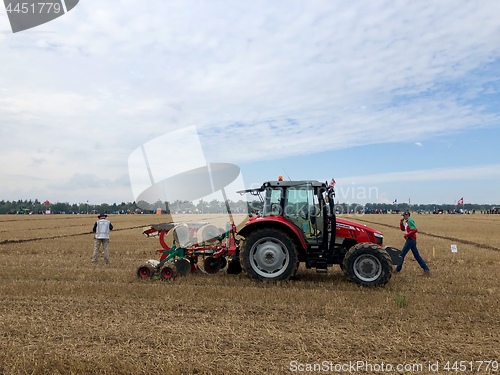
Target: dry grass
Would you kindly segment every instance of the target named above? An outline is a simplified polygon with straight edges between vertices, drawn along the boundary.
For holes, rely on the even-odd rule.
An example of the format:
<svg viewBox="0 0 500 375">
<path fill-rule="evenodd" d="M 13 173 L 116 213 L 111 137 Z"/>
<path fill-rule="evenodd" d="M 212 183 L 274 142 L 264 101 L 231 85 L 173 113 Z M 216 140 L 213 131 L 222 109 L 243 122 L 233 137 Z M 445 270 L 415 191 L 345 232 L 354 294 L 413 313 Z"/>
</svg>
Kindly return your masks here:
<svg viewBox="0 0 500 375">
<path fill-rule="evenodd" d="M 290 373 L 291 361 L 306 364 L 329 362 L 335 364 L 353 361 L 366 361 L 370 364 L 422 364 L 424 371 L 409 371 L 404 373 L 428 373 L 428 363 L 440 361 L 441 372 L 446 361 L 500 360 L 500 296 L 498 271 L 500 267 L 500 216 L 414 215 L 420 229 L 419 248 L 432 269 L 433 277 L 425 278 L 410 255 L 401 274 L 394 275 L 386 288 L 373 289 L 357 287 L 348 281 L 337 266 L 324 275 L 300 268 L 298 280 L 277 284 L 253 282 L 244 275 L 233 276 L 221 272 L 215 275 L 194 274 L 165 283 L 158 280 L 138 280 L 135 274 L 137 267 L 147 259 L 157 259 L 158 240 L 144 237 L 140 229 L 147 224 L 162 222 L 163 217 L 152 215 L 110 216 L 115 227 L 110 244 L 111 265 L 91 265 L 93 216 L 0 216 L 0 374 L 239 374 L 273 374 Z M 402 246 L 403 240 L 396 215 L 368 215 L 353 218 L 383 231 L 387 245 Z M 187 216 L 188 221 L 206 221 L 209 217 Z M 458 245 L 458 253 L 452 254 L 449 247 L 453 243 Z"/>
</svg>

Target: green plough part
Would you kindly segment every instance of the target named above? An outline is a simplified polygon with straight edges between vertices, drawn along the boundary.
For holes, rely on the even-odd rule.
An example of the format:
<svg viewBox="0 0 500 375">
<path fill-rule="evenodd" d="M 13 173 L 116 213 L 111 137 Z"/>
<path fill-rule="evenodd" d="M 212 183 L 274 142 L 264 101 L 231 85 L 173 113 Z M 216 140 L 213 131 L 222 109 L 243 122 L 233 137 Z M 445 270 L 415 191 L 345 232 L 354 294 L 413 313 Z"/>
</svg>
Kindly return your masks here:
<svg viewBox="0 0 500 375">
<path fill-rule="evenodd" d="M 178 247 L 177 249 L 176 244 L 174 239 L 171 249 L 163 251 L 163 254 L 167 254 L 168 256 L 156 266 L 156 271 L 159 271 L 165 263 L 176 257 L 183 258 L 185 257 L 186 250 L 185 247 Z"/>
</svg>

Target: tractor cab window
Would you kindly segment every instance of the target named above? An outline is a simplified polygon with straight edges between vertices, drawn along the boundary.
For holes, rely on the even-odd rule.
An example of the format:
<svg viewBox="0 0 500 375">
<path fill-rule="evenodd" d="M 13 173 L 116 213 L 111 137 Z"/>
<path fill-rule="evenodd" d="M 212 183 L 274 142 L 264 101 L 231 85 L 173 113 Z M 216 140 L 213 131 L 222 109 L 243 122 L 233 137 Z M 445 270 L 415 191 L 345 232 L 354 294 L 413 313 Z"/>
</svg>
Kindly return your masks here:
<svg viewBox="0 0 500 375">
<path fill-rule="evenodd" d="M 283 188 L 267 188 L 265 192 L 264 206 L 263 211 L 263 216 L 280 216 L 282 213 L 281 202 L 283 198 Z"/>
<path fill-rule="evenodd" d="M 285 200 L 284 211 L 284 216 L 290 220 L 302 230 L 308 243 L 317 243 L 321 242 L 322 219 L 321 208 L 317 197 L 314 192 L 314 187 L 310 184 L 303 184 L 287 188 Z"/>
</svg>

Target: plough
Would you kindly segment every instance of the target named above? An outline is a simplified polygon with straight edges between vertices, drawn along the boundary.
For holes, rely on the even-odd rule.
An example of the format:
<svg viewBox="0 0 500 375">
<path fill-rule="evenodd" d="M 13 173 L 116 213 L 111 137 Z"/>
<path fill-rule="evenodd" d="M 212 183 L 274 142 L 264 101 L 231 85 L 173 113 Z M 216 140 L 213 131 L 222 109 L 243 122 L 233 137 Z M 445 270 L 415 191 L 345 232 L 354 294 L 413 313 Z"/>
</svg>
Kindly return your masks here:
<svg viewBox="0 0 500 375">
<path fill-rule="evenodd" d="M 226 229 L 219 228 L 212 224 L 201 222 L 199 223 L 171 223 L 153 224 L 142 233 L 149 237 L 158 237 L 162 248 L 155 251 L 161 254 L 159 261 L 151 259 L 137 269 L 138 278 L 145 279 L 158 275 L 161 279 L 166 281 L 170 280 L 176 275 L 184 276 L 192 272 L 202 272 L 213 274 L 228 266 L 227 273 L 238 274 L 242 270 L 237 256 L 239 240 L 235 238 L 236 228 L 233 222 L 226 223 Z M 203 260 L 203 269 L 199 267 L 199 257 Z M 226 257 L 230 257 L 229 266 Z"/>
</svg>

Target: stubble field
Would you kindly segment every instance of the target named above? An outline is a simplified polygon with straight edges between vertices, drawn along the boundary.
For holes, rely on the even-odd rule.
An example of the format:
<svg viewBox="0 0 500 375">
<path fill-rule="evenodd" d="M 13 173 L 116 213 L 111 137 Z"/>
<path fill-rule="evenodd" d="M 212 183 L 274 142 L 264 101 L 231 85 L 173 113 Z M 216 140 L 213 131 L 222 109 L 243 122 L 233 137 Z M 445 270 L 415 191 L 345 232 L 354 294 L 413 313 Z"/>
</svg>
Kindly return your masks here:
<svg viewBox="0 0 500 375">
<path fill-rule="evenodd" d="M 114 227 L 110 243 L 111 264 L 91 264 L 94 215 L 0 216 L 0 374 L 277 374 L 300 373 L 343 373 L 455 373 L 451 366 L 466 366 L 464 373 L 495 373 L 500 359 L 500 215 L 413 215 L 419 228 L 418 246 L 433 275 L 425 278 L 410 253 L 401 274 L 395 274 L 385 288 L 363 288 L 350 283 L 338 266 L 329 269 L 328 274 L 318 274 L 301 266 L 297 279 L 284 283 L 257 283 L 242 275 L 227 275 L 223 270 L 216 275 L 192 274 L 167 282 L 137 279 L 135 269 L 147 259 L 158 259 L 159 240 L 142 236 L 142 227 L 163 222 L 166 217 L 158 215 L 109 215 Z M 384 232 L 384 244 L 401 248 L 403 241 L 398 215 L 367 215 L 350 217 Z M 213 221 L 221 226 L 220 217 L 186 215 L 185 221 Z M 458 246 L 457 254 L 450 251 L 451 243 Z"/>
</svg>

